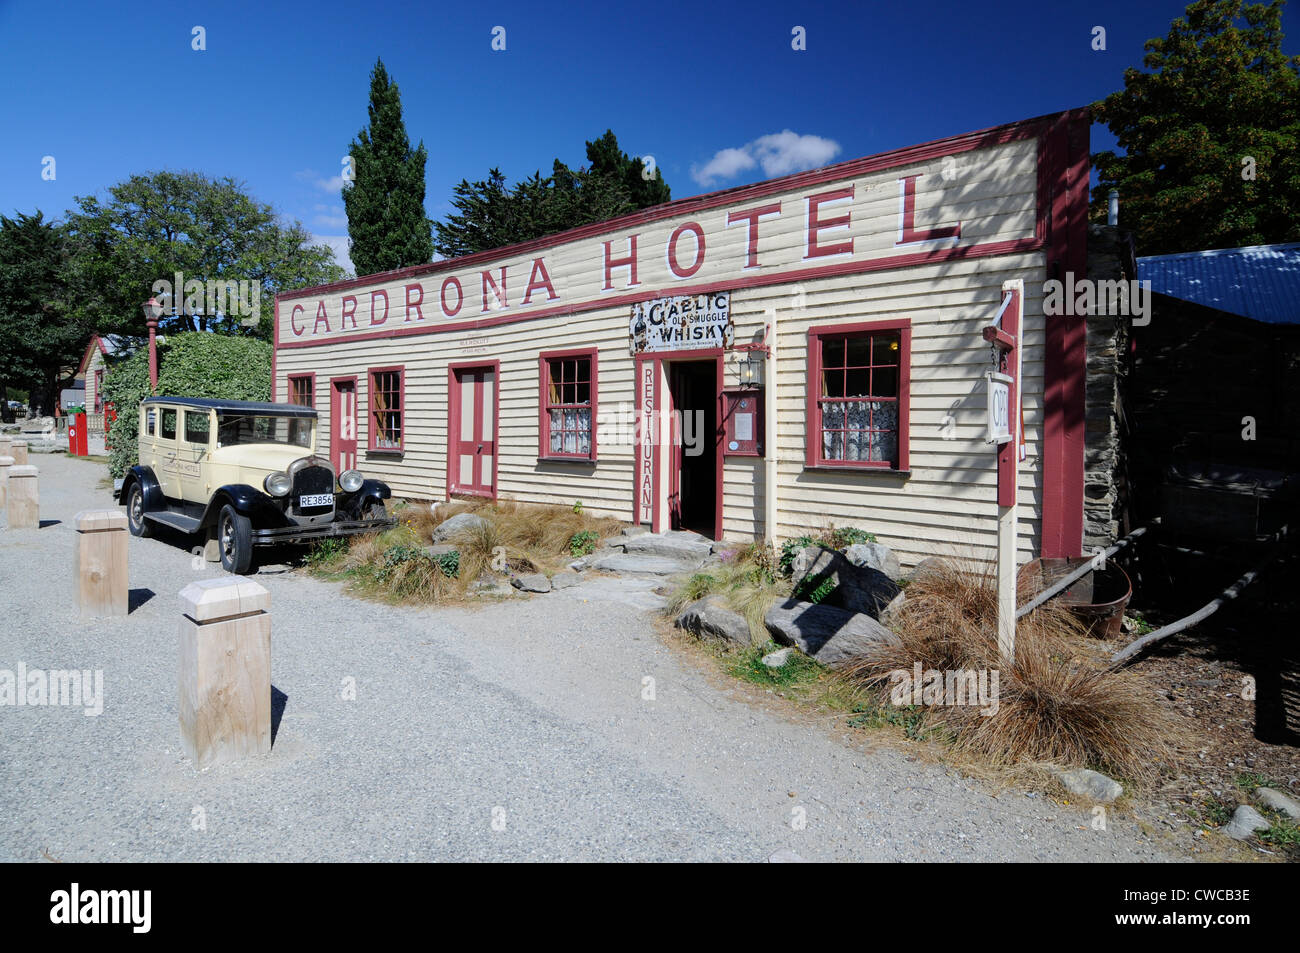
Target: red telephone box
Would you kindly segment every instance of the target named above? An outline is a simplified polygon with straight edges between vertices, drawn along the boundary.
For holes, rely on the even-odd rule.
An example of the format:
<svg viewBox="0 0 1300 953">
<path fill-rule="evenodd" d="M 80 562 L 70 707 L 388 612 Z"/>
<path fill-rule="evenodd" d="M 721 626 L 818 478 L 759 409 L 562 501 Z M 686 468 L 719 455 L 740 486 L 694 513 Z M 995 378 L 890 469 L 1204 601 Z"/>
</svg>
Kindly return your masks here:
<svg viewBox="0 0 1300 953">
<path fill-rule="evenodd" d="M 70 455 L 81 456 L 88 456 L 87 421 L 87 416 L 84 411 L 74 414 L 69 423 L 68 429 L 69 451 Z"/>
</svg>

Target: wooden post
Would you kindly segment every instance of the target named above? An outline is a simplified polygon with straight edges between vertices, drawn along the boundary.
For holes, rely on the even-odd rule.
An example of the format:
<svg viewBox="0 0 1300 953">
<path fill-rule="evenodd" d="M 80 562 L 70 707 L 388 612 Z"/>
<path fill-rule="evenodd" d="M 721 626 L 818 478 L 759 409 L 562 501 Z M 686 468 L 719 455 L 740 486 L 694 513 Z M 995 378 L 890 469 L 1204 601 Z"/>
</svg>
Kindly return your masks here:
<svg viewBox="0 0 1300 953">
<path fill-rule="evenodd" d="M 7 494 L 9 474 L 9 470 L 14 464 L 13 458 L 3 453 L 0 453 L 0 508 L 6 507 L 7 503 Z"/>
<path fill-rule="evenodd" d="M 11 441 L 10 453 L 8 455 L 13 457 L 16 465 L 24 466 L 28 464 L 28 445 L 26 440 L 19 439 L 15 439 Z"/>
<path fill-rule="evenodd" d="M 89 510 L 77 513 L 74 520 L 77 537 L 74 585 L 78 604 L 83 615 L 98 616 L 119 616 L 128 614 L 127 539 L 127 521 L 125 513 L 117 510 Z"/>
<path fill-rule="evenodd" d="M 12 437 L 8 435 L 0 435 L 0 456 L 12 456 L 11 451 Z"/>
<path fill-rule="evenodd" d="M 182 616 L 179 632 L 179 719 L 183 749 L 198 770 L 271 751 L 271 710 L 269 593 L 256 582 L 245 579 L 217 578 L 192 583 L 180 592 Z"/>
<path fill-rule="evenodd" d="M 26 465 L 13 465 L 8 468 L 8 482 L 6 506 L 8 529 L 34 529 L 39 527 L 38 469 L 34 466 Z"/>
</svg>

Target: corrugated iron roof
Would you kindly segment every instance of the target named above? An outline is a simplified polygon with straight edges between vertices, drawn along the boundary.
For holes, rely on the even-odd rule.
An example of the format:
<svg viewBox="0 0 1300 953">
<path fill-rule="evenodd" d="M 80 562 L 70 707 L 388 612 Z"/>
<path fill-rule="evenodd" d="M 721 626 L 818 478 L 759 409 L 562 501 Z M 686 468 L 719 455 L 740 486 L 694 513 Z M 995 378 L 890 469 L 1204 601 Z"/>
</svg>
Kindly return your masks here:
<svg viewBox="0 0 1300 953">
<path fill-rule="evenodd" d="M 1268 323 L 1300 323 L 1300 242 L 1203 251 L 1137 258 L 1138 280 L 1151 282 L 1151 291 Z"/>
</svg>

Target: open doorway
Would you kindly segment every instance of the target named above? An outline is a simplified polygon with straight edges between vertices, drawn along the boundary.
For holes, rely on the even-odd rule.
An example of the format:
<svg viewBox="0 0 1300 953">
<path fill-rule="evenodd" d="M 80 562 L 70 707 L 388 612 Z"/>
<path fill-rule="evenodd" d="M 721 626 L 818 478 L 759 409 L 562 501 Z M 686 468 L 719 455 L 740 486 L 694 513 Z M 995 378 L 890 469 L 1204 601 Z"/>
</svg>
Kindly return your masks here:
<svg viewBox="0 0 1300 953">
<path fill-rule="evenodd" d="M 668 364 L 668 380 L 673 421 L 673 437 L 669 481 L 669 501 L 670 524 L 673 529 L 688 529 L 712 537 L 717 534 L 719 498 L 717 446 L 718 365 L 714 359 L 694 361 L 673 361 Z"/>
</svg>

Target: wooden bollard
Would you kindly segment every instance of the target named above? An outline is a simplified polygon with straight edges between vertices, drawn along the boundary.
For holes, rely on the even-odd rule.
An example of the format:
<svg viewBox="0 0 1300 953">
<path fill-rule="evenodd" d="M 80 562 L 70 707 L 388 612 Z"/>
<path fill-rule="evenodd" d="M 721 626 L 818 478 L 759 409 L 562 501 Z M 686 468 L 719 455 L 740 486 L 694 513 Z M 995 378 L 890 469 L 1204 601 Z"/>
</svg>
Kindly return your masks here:
<svg viewBox="0 0 1300 953">
<path fill-rule="evenodd" d="M 26 440 L 15 439 L 11 441 L 9 456 L 13 457 L 16 465 L 28 465 L 28 445 Z"/>
<path fill-rule="evenodd" d="M 8 529 L 33 529 L 39 527 L 38 469 L 34 466 L 16 464 L 9 467 L 6 506 Z"/>
<path fill-rule="evenodd" d="M 89 510 L 77 513 L 74 518 L 77 537 L 75 572 L 76 598 L 82 614 L 90 616 L 118 616 L 128 614 L 127 541 L 127 519 L 123 512 L 115 510 Z"/>
<path fill-rule="evenodd" d="M 179 718 L 183 750 L 198 770 L 271 751 L 270 598 L 268 591 L 252 580 L 220 578 L 191 583 L 180 592 L 181 609 L 179 667 Z"/>
<path fill-rule="evenodd" d="M 12 437 L 8 435 L 0 435 L 0 456 L 11 456 L 11 451 Z"/>
<path fill-rule="evenodd" d="M 13 466 L 14 462 L 12 457 L 0 452 L 0 508 L 7 506 L 7 494 L 9 470 Z"/>
</svg>

